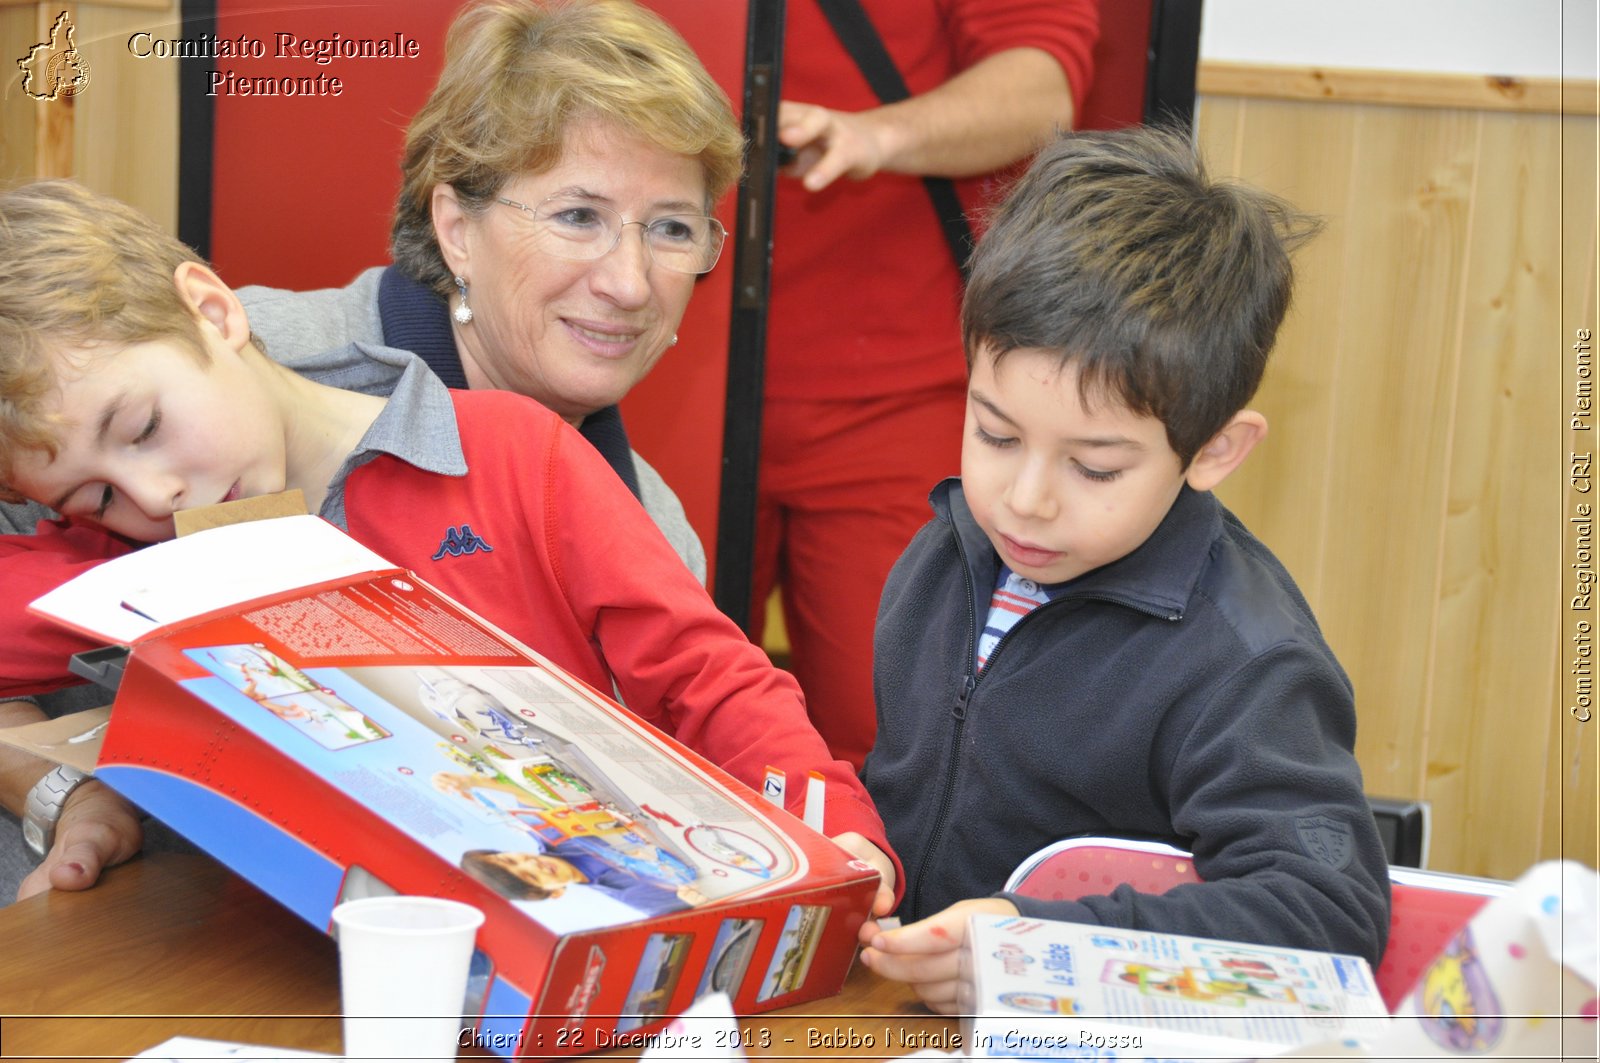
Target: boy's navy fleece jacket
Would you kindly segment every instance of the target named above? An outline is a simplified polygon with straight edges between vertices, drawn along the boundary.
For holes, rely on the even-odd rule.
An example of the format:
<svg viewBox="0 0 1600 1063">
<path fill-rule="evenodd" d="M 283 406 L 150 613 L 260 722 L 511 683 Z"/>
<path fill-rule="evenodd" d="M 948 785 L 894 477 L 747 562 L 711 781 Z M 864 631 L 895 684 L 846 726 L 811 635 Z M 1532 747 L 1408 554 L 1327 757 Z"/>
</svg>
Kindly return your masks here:
<svg viewBox="0 0 1600 1063">
<path fill-rule="evenodd" d="M 920 531 L 891 573 L 881 602 L 875 640 L 878 735 L 863 774 L 908 876 L 902 918 L 921 919 L 958 900 L 995 894 L 1022 859 L 1053 841 L 1085 834 L 1157 838 L 1190 850 L 1202 880 L 1155 897 L 1125 888 L 1071 903 L 1011 897 L 1025 915 L 1357 954 L 1378 962 L 1390 921 L 1387 865 L 1352 750 L 1356 730 L 1352 688 L 1287 571 L 1212 495 L 1184 488 L 1160 527 L 1133 553 L 1065 585 L 1060 595 L 1020 620 L 992 652 L 985 672 L 975 676 L 974 641 L 985 619 L 1000 560 L 965 503 L 958 480 L 947 480 L 932 492 L 936 518 Z"/>
</svg>

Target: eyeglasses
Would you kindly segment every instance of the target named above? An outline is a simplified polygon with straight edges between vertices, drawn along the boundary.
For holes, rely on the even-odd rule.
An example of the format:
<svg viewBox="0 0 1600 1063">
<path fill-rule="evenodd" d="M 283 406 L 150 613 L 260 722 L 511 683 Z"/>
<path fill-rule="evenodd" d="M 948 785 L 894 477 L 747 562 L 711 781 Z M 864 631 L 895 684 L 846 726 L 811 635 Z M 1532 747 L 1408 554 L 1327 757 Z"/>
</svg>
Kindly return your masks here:
<svg viewBox="0 0 1600 1063">
<path fill-rule="evenodd" d="M 559 194 L 545 198 L 536 208 L 502 196 L 498 202 L 518 209 L 533 218 L 535 239 L 540 249 L 558 257 L 579 260 L 597 260 L 616 248 L 626 225 L 640 225 L 644 242 L 652 262 L 670 271 L 686 274 L 702 274 L 714 269 L 725 241 L 726 231 L 717 219 L 697 214 L 664 215 L 648 222 L 624 220 L 615 210 L 589 201 Z"/>
</svg>

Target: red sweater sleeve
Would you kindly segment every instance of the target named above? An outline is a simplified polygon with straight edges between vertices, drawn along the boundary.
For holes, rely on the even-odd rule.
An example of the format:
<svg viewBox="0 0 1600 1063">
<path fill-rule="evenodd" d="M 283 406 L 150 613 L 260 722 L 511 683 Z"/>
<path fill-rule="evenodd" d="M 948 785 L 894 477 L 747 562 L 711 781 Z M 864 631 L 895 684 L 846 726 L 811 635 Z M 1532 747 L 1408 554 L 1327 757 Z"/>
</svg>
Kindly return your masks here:
<svg viewBox="0 0 1600 1063">
<path fill-rule="evenodd" d="M 947 23 L 955 37 L 957 66 L 963 70 L 1000 51 L 1020 47 L 1034 47 L 1045 51 L 1058 61 L 1066 75 L 1075 105 L 1080 108 L 1093 80 L 1092 52 L 1099 33 L 1099 0 L 947 0 Z"/>
<path fill-rule="evenodd" d="M 849 764 L 832 757 L 807 717 L 802 693 L 791 675 L 775 667 L 715 605 L 638 504 L 594 450 L 572 431 L 552 432 L 545 468 L 545 543 L 558 584 L 581 623 L 587 623 L 628 707 L 759 792 L 768 765 L 782 769 L 790 781 L 788 810 L 801 815 L 808 772 L 819 770 L 827 781 L 824 830 L 829 836 L 852 830 L 862 834 L 895 860 L 897 883 L 904 878 L 873 803 Z"/>
<path fill-rule="evenodd" d="M 42 693 L 83 682 L 68 671 L 68 660 L 73 654 L 98 647 L 102 644 L 29 612 L 28 605 L 36 598 L 106 559 L 130 552 L 134 547 L 104 530 L 88 525 L 65 522 L 41 522 L 35 535 L 0 535 L 0 615 L 6 619 L 0 630 L 0 698 Z"/>
</svg>

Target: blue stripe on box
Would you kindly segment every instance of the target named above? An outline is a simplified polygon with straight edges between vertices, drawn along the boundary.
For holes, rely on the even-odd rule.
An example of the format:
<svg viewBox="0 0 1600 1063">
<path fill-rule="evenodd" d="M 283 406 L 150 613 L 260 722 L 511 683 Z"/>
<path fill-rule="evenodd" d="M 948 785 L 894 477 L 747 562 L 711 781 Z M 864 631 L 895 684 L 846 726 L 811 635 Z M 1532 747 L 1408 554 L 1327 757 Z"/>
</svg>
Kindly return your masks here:
<svg viewBox="0 0 1600 1063">
<path fill-rule="evenodd" d="M 274 898 L 319 931 L 327 932 L 332 907 L 336 904 L 344 873 L 341 867 L 249 809 L 212 790 L 175 775 L 144 768 L 111 765 L 97 768 L 96 776 Z"/>
</svg>

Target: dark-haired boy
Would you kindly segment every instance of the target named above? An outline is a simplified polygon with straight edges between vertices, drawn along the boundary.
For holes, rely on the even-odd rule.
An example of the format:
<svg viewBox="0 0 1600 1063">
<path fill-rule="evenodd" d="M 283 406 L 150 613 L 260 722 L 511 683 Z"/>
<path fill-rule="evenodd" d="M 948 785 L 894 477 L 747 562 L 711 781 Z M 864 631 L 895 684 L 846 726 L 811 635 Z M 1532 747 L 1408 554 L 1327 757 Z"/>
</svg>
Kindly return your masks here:
<svg viewBox="0 0 1600 1063">
<path fill-rule="evenodd" d="M 875 645 L 878 740 L 863 773 L 907 872 L 902 929 L 863 928 L 864 961 L 879 974 L 913 983 L 931 1008 L 954 1008 L 957 953 L 970 913 L 989 911 L 1359 954 L 1377 962 L 1388 930 L 1387 868 L 1354 755 L 1353 690 L 1286 569 L 1211 494 L 1266 434 L 1265 418 L 1247 408 L 1291 295 L 1290 249 L 1316 226 L 1265 193 L 1209 180 L 1191 144 L 1171 133 L 1144 130 L 1066 136 L 1044 149 L 1003 205 L 977 249 L 962 314 L 970 377 L 961 480 L 942 483 L 931 498 L 936 514 L 895 566 L 881 601 Z M 1020 860 L 1051 842 L 1075 835 L 1130 835 L 1165 840 L 1191 850 L 1203 883 L 1152 896 L 1126 888 L 1066 903 L 994 895 Z"/>
</svg>

